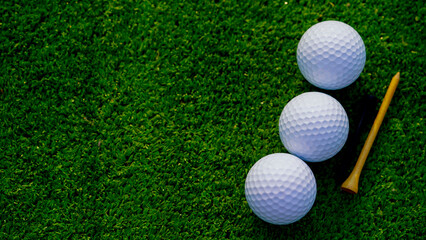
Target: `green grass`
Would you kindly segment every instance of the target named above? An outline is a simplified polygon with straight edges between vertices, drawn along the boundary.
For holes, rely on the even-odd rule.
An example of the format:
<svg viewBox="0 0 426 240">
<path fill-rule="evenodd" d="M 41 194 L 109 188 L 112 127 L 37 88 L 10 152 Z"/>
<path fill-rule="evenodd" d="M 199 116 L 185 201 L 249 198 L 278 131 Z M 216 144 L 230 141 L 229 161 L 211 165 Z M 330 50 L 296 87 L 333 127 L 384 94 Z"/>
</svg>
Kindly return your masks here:
<svg viewBox="0 0 426 240">
<path fill-rule="evenodd" d="M 8 1 L 0 5 L 0 239 L 225 239 L 414 239 L 426 236 L 425 189 L 425 68 L 425 5 L 420 1 L 354 1 L 350 3 L 334 1 L 242 1 L 220 0 L 183 2 L 179 1 L 82 1 Z M 244 183 L 247 172 L 256 161 L 268 154 L 286 151 L 279 138 L 278 121 L 282 109 L 290 99 L 306 91 L 319 91 L 303 79 L 296 62 L 296 47 L 303 33 L 315 23 L 329 19 L 339 20 L 349 24 L 361 34 L 367 49 L 367 63 L 359 79 L 347 88 L 329 93 L 340 101 L 347 111 L 353 132 L 358 113 L 357 102 L 366 92 L 382 99 L 393 75 L 401 70 L 401 81 L 362 173 L 359 195 L 342 194 L 335 180 L 335 166 L 344 160 L 340 154 L 326 162 L 310 165 L 316 177 L 318 189 L 316 202 L 308 215 L 296 223 L 286 226 L 276 226 L 265 223 L 251 212 L 244 197 Z"/>
</svg>

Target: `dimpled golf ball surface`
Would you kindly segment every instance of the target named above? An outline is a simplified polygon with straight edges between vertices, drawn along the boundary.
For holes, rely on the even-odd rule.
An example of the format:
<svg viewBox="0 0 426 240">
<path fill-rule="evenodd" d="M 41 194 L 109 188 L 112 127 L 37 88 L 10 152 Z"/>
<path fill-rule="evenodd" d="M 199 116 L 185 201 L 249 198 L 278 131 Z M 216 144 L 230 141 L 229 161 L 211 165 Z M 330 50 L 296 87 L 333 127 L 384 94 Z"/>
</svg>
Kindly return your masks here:
<svg viewBox="0 0 426 240">
<path fill-rule="evenodd" d="M 314 176 L 310 168 L 300 159 L 290 154 L 284 153 L 276 153 L 264 157 L 255 163 L 248 173 L 245 183 L 245 194 L 249 206 L 256 215 L 263 220 L 269 223 L 279 225 L 286 225 L 297 221 L 306 215 L 312 207 L 315 200 L 317 190 Z"/>
<path fill-rule="evenodd" d="M 325 21 L 314 25 L 305 32 L 298 45 L 297 52 L 297 62 L 300 70 L 304 77 L 312 84 L 322 89 L 333 90 L 344 88 L 352 83 L 358 78 L 364 67 L 366 59 L 366 53 L 363 41 L 359 34 L 350 26 L 344 23 L 337 21 Z"/>
<path fill-rule="evenodd" d="M 302 159 L 309 162 L 319 162 L 324 161 L 332 157 L 340 151 L 344 145 L 347 139 L 349 131 L 349 121 L 346 112 L 340 103 L 332 97 L 326 94 L 318 92 L 308 92 L 297 96 L 287 103 L 282 112 L 279 121 L 279 132 L 281 140 L 288 151 Z"/>
</svg>

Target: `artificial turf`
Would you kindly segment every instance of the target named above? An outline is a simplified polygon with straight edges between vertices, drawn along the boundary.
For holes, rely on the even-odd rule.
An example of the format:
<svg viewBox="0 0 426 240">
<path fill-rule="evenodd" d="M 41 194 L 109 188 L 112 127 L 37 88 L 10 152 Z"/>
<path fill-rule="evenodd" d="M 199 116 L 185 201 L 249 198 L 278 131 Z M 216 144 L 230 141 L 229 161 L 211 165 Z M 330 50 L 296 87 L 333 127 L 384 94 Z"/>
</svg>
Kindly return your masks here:
<svg viewBox="0 0 426 240">
<path fill-rule="evenodd" d="M 425 189 L 425 62 L 425 4 L 421 1 L 233 1 L 228 0 L 192 1 L 4 1 L 0 8 L 0 239 L 350 239 L 414 239 L 426 236 Z M 321 91 L 303 79 L 296 62 L 297 44 L 304 32 L 315 23 L 331 19 L 345 22 L 355 28 L 364 40 L 367 52 L 367 62 L 359 79 L 347 88 L 327 92 L 340 101 L 347 111 L 353 133 L 359 113 L 357 104 L 364 94 L 372 94 L 382 99 L 392 76 L 401 70 L 401 81 L 362 173 L 359 194 L 351 195 L 340 192 L 335 170 L 343 158 L 341 153 L 324 163 L 309 164 L 315 174 L 318 190 L 316 202 L 307 216 L 292 225 L 276 226 L 263 222 L 251 212 L 244 195 L 244 180 L 251 166 L 264 155 L 286 151 L 279 138 L 278 119 L 285 104 L 295 96 L 308 91 Z M 365 140 L 368 129 L 361 135 Z"/>
</svg>

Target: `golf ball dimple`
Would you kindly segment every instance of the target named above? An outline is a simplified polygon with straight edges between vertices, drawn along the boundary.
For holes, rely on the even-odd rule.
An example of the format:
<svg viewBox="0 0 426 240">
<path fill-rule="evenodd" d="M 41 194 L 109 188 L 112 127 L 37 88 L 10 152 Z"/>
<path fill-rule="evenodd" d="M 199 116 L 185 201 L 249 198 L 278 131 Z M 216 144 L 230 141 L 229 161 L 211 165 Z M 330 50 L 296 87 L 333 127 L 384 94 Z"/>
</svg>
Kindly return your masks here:
<svg viewBox="0 0 426 240">
<path fill-rule="evenodd" d="M 263 220 L 269 223 L 277 225 L 286 225 L 298 221 L 308 213 L 313 206 L 316 196 L 317 191 L 315 178 L 311 170 L 305 162 L 295 156 L 285 153 L 275 153 L 262 158 L 253 165 L 248 174 L 245 183 L 245 195 L 249 206 L 256 215 Z"/>
<path fill-rule="evenodd" d="M 282 112 L 279 121 L 279 134 L 282 142 L 287 150 L 292 154 L 297 156 L 303 160 L 310 162 L 319 162 L 327 160 L 337 154 L 343 147 L 347 139 L 349 131 L 349 121 L 346 113 L 342 105 L 334 98 L 326 94 L 318 92 L 308 92 L 297 96 L 287 103 Z"/>
<path fill-rule="evenodd" d="M 364 67 L 366 59 L 366 53 L 364 43 L 362 39 L 355 29 L 345 23 L 337 21 L 325 21 L 316 24 L 307 30 L 302 37 L 297 48 L 297 61 L 299 68 L 305 79 L 315 86 L 324 89 L 331 90 L 335 90 L 343 88 L 351 84 L 358 78 Z"/>
</svg>

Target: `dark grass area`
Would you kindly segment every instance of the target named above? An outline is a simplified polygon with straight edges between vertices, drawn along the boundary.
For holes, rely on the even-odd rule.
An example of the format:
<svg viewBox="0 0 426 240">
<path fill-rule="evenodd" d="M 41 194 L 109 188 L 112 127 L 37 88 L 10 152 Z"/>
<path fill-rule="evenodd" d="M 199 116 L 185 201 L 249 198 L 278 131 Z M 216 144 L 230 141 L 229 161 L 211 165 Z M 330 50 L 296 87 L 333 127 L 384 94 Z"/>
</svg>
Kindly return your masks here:
<svg viewBox="0 0 426 240">
<path fill-rule="evenodd" d="M 283 1 L 216 1 L 107 1 L 5 1 L 0 7 L 0 239 L 99 239 L 143 238 L 148 239 L 333 239 L 415 239 L 426 235 L 425 190 L 425 60 L 425 4 L 421 1 L 355 1 L 351 2 Z M 286 151 L 278 136 L 278 120 L 282 109 L 290 99 L 304 92 L 318 90 L 303 79 L 296 62 L 296 50 L 299 39 L 308 28 L 317 22 L 331 19 L 343 21 L 356 29 L 363 38 L 367 51 L 367 63 L 359 79 L 347 88 L 329 93 L 340 101 L 348 113 L 353 132 L 359 112 L 357 104 L 364 94 L 372 94 L 382 99 L 393 75 L 401 70 L 401 81 L 362 173 L 359 194 L 354 196 L 341 193 L 335 179 L 335 168 L 342 160 L 342 153 L 325 162 L 310 165 L 316 177 L 318 188 L 317 200 L 309 214 L 298 222 L 287 226 L 273 226 L 262 221 L 251 212 L 244 197 L 244 183 L 247 172 L 256 161 L 267 154 Z"/>
</svg>

